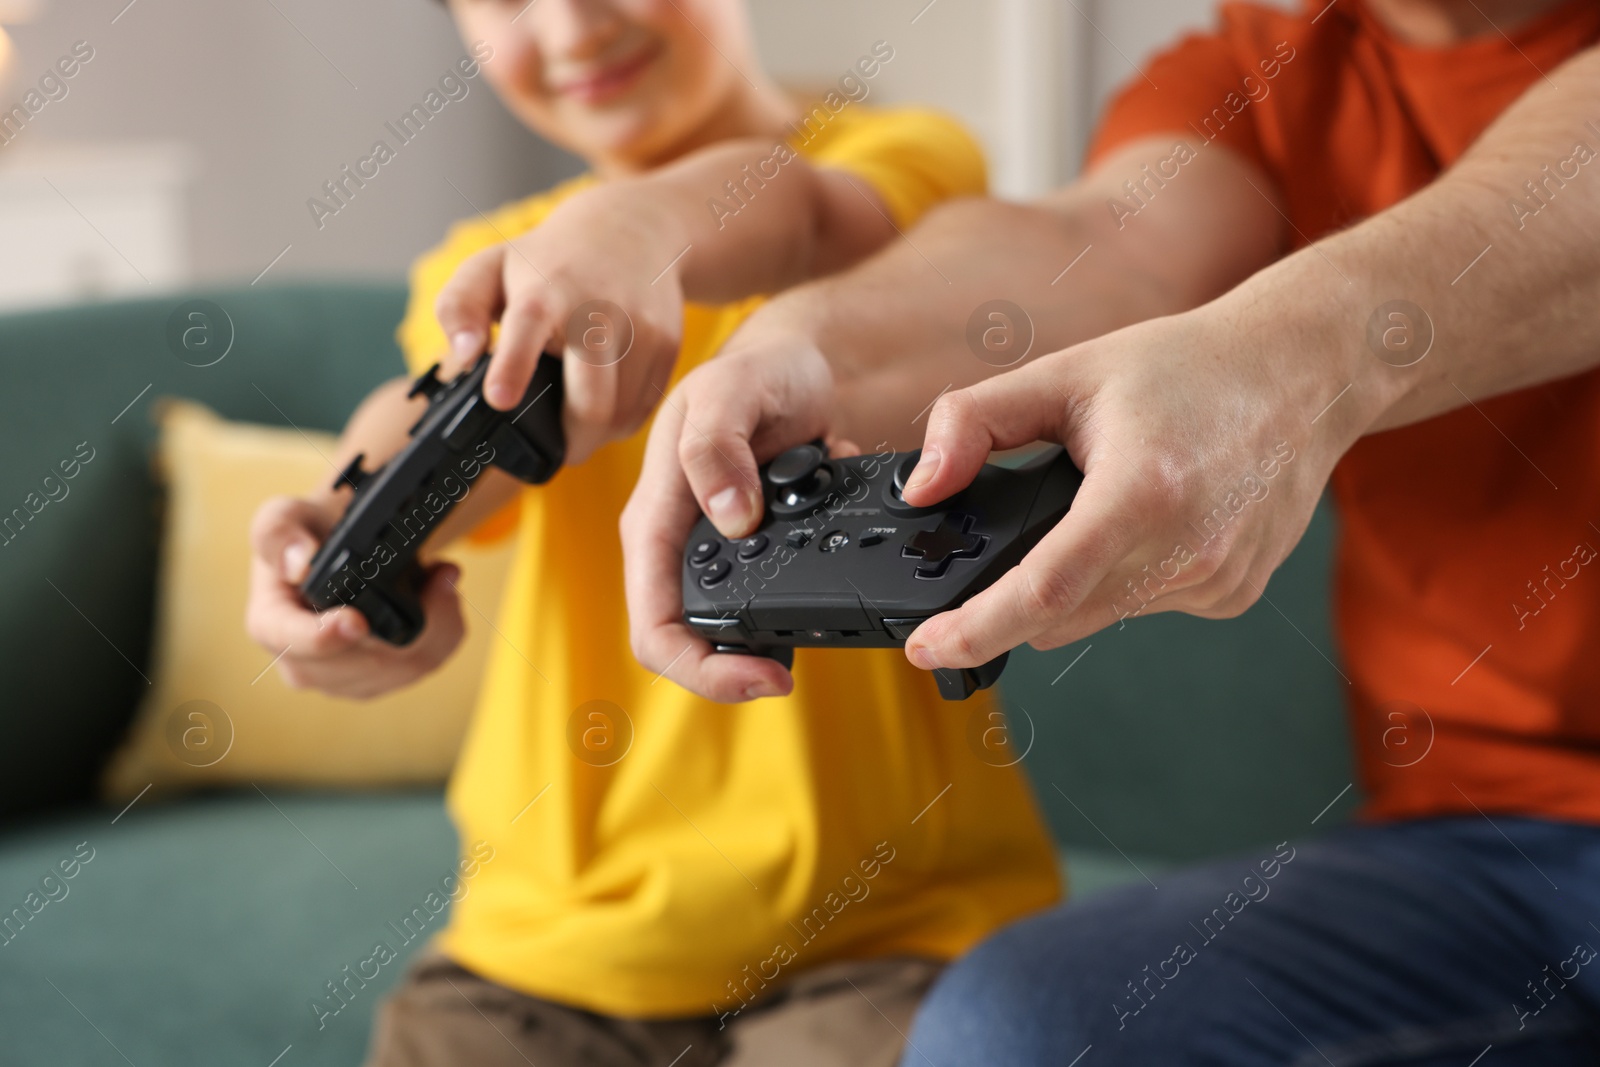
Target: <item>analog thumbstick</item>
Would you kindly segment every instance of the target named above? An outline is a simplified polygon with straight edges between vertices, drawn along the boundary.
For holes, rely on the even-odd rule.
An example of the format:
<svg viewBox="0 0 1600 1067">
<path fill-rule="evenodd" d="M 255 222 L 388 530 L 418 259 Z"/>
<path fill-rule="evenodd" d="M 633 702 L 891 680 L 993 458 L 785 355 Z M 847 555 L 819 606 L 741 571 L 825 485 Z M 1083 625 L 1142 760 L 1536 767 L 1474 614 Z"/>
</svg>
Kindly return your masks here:
<svg viewBox="0 0 1600 1067">
<path fill-rule="evenodd" d="M 774 486 L 792 488 L 803 493 L 809 483 L 815 483 L 817 473 L 825 457 L 822 450 L 813 445 L 808 444 L 795 447 L 781 454 L 772 461 L 768 470 L 768 479 Z"/>
<path fill-rule="evenodd" d="M 906 454 L 896 466 L 892 475 L 892 484 L 895 497 L 902 497 L 905 486 L 920 459 L 921 450 L 919 449 Z"/>
<path fill-rule="evenodd" d="M 825 492 L 833 480 L 831 472 L 825 464 L 826 454 L 823 448 L 815 444 L 807 444 L 790 449 L 777 457 L 768 465 L 766 477 L 775 489 L 775 505 L 780 508 L 780 512 L 803 507 L 809 501 Z"/>
</svg>

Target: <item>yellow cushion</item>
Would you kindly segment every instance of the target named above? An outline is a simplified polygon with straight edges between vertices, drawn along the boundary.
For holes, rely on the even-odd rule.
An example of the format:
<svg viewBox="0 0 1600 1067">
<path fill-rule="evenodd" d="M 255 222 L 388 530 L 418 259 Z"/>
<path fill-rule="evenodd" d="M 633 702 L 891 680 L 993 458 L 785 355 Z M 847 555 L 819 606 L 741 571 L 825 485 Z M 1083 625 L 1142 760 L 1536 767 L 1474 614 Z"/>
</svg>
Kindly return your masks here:
<svg viewBox="0 0 1600 1067">
<path fill-rule="evenodd" d="M 156 790 L 215 784 L 253 782 L 319 786 L 371 786 L 440 783 L 449 773 L 476 697 L 489 642 L 496 639 L 492 625 L 510 557 L 509 543 L 496 546 L 457 545 L 444 554 L 460 563 L 468 637 L 447 666 L 411 688 L 363 703 L 286 687 L 271 664 L 274 655 L 251 641 L 244 628 L 250 556 L 248 532 L 253 513 L 268 495 L 302 494 L 333 476 L 328 464 L 335 442 L 327 435 L 227 421 L 194 402 L 168 401 L 161 414 L 160 466 L 168 490 L 151 686 L 122 748 L 109 765 L 104 788 L 113 798 L 131 798 L 152 783 Z"/>
</svg>

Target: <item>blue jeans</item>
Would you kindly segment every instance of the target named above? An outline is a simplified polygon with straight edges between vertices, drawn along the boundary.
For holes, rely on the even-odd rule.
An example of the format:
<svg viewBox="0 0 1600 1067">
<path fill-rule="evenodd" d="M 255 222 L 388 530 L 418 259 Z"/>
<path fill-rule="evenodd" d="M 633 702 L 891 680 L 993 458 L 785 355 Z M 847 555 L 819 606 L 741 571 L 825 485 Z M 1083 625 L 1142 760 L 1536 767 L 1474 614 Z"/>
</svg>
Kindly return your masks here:
<svg viewBox="0 0 1600 1067">
<path fill-rule="evenodd" d="M 1001 930 L 946 971 L 920 1008 L 901 1067 L 1058 1067 L 1226 1065 L 1230 1067 L 1446 1067 L 1522 1067 L 1600 1063 L 1600 828 L 1520 818 L 1474 816 L 1344 828 L 1320 839 L 1174 873 L 1054 909 Z"/>
</svg>

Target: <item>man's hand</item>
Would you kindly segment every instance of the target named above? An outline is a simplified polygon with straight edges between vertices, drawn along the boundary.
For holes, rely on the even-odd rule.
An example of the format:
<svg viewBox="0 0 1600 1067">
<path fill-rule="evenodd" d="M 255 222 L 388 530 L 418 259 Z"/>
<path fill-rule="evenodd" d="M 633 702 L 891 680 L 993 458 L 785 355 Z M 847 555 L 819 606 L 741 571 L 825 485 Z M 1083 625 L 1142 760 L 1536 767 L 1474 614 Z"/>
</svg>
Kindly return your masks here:
<svg viewBox="0 0 1600 1067">
<path fill-rule="evenodd" d="M 927 443 L 942 456 L 907 499 L 930 502 L 965 485 L 991 448 L 1043 437 L 1064 442 L 1087 475 L 1070 513 L 1011 574 L 958 610 L 927 621 L 908 642 L 908 655 L 921 666 L 971 667 L 1022 641 L 1053 648 L 1142 611 L 1180 610 L 1208 617 L 1236 615 L 1260 597 L 1268 577 L 1298 540 L 1335 463 L 1362 434 L 1419 421 L 1485 397 L 1589 370 L 1600 360 L 1600 321 L 1591 313 L 1600 298 L 1600 182 L 1573 183 L 1563 195 L 1564 224 L 1521 231 L 1505 208 L 1506 198 L 1547 160 L 1563 158 L 1600 94 L 1600 48 L 1590 48 L 1534 84 L 1438 180 L 1390 208 L 1259 271 L 1222 297 L 1187 313 L 1122 329 L 944 399 L 933 413 Z M 1396 366 L 1368 345 L 1369 316 L 1402 293 L 1438 330 L 1430 354 Z M 1459 288 L 1460 268 L 1493 244 L 1498 281 Z"/>
<path fill-rule="evenodd" d="M 456 585 L 460 570 L 452 563 L 433 564 L 421 598 L 427 624 L 416 640 L 404 647 L 395 647 L 372 635 L 366 620 L 354 607 L 344 606 L 319 614 L 306 607 L 297 589 L 318 546 L 334 523 L 340 510 L 336 504 L 280 497 L 267 500 L 255 514 L 251 534 L 253 553 L 250 596 L 245 621 L 250 636 L 272 653 L 283 653 L 277 663 L 278 672 L 292 688 L 308 687 L 346 698 L 367 699 L 412 683 L 439 667 L 459 645 L 464 631 Z"/>
<path fill-rule="evenodd" d="M 643 665 L 708 698 L 726 703 L 784 694 L 792 689 L 792 678 L 782 666 L 763 657 L 714 653 L 710 644 L 683 623 L 680 578 L 684 546 L 703 511 L 726 537 L 745 537 L 761 520 L 764 507 L 757 466 L 788 446 L 827 435 L 834 406 L 834 384 L 828 364 L 817 350 L 800 341 L 740 344 L 686 376 L 666 400 L 652 427 L 640 479 L 621 518 L 631 636 L 635 654 Z"/>
<path fill-rule="evenodd" d="M 1171 150 L 1170 137 L 1135 144 L 1102 165 L 1090 178 L 1035 206 L 968 200 L 937 208 L 916 231 L 915 243 L 896 242 L 855 270 L 787 291 L 759 309 L 729 342 L 721 356 L 687 376 L 656 419 L 639 485 L 625 513 L 622 527 L 633 643 L 641 662 L 700 694 L 727 702 L 788 690 L 791 678 L 779 665 L 752 656 L 717 655 L 681 622 L 681 552 L 702 509 L 726 537 L 744 536 L 761 518 L 756 464 L 797 443 L 832 434 L 911 448 L 930 404 L 941 391 L 997 372 L 968 347 L 967 331 L 972 310 L 999 295 L 1025 307 L 1039 344 L 1055 347 L 1208 298 L 1271 256 L 1282 220 L 1258 191 L 1268 180 L 1224 151 L 1209 153 L 1125 235 L 1106 219 L 1105 203 L 1141 165 Z M 1079 260 L 1092 244 L 1096 258 L 1069 279 L 1062 268 Z M 860 196 L 846 191 L 835 196 L 843 204 L 860 203 Z M 850 450 L 835 440 L 834 454 Z"/>
<path fill-rule="evenodd" d="M 571 197 L 537 228 L 467 259 L 439 295 L 435 313 L 451 343 L 450 370 L 462 369 L 487 345 L 491 323 L 498 320 L 501 328 L 485 385 L 485 397 L 493 407 L 508 411 L 522 398 L 542 351 L 562 353 L 568 463 L 577 464 L 606 442 L 629 436 L 643 424 L 670 379 L 681 339 L 684 294 L 678 258 L 686 243 L 670 212 L 655 211 L 630 185 L 600 185 Z"/>
<path fill-rule="evenodd" d="M 1291 329 L 1282 328 L 1270 341 L 1238 320 L 1236 301 L 1223 300 L 1197 310 L 1128 327 L 941 398 L 931 413 L 922 459 L 905 486 L 907 502 L 929 506 L 967 486 L 993 449 L 1015 448 L 1043 438 L 1063 444 L 1086 476 L 1067 516 L 1010 573 L 958 609 L 934 617 L 916 630 L 907 644 L 907 657 L 923 668 L 977 666 L 1026 641 L 1039 648 L 1058 647 L 1140 613 L 1177 610 L 1213 619 L 1236 616 L 1260 598 L 1270 576 L 1302 536 L 1334 464 L 1364 428 L 1356 401 L 1317 418 L 1354 376 L 1357 356 L 1302 359 Z"/>
</svg>

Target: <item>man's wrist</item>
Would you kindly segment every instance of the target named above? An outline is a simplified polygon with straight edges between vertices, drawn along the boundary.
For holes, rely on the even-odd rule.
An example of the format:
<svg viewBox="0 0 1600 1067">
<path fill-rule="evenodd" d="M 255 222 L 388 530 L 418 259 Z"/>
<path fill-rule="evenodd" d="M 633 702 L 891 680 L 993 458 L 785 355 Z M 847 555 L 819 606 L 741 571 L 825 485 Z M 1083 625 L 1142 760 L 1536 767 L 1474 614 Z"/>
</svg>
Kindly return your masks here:
<svg viewBox="0 0 1600 1067">
<path fill-rule="evenodd" d="M 806 344 L 826 354 L 822 340 L 824 308 L 821 302 L 813 299 L 810 286 L 804 286 L 768 300 L 746 319 L 726 344 L 726 348 L 748 349 L 757 348 L 766 349 L 784 345 Z"/>
<path fill-rule="evenodd" d="M 1225 316 L 1239 343 L 1255 349 L 1265 369 L 1283 390 L 1285 401 L 1316 435 L 1341 454 L 1372 429 L 1406 392 L 1409 379 L 1403 367 L 1412 358 L 1406 346 L 1418 343 L 1417 334 L 1404 339 L 1398 332 L 1418 328 L 1402 306 L 1389 307 L 1375 297 L 1364 280 L 1328 261 L 1318 248 L 1307 248 L 1263 270 L 1205 308 Z M 1391 312 L 1399 316 L 1391 323 L 1386 316 Z"/>
</svg>

